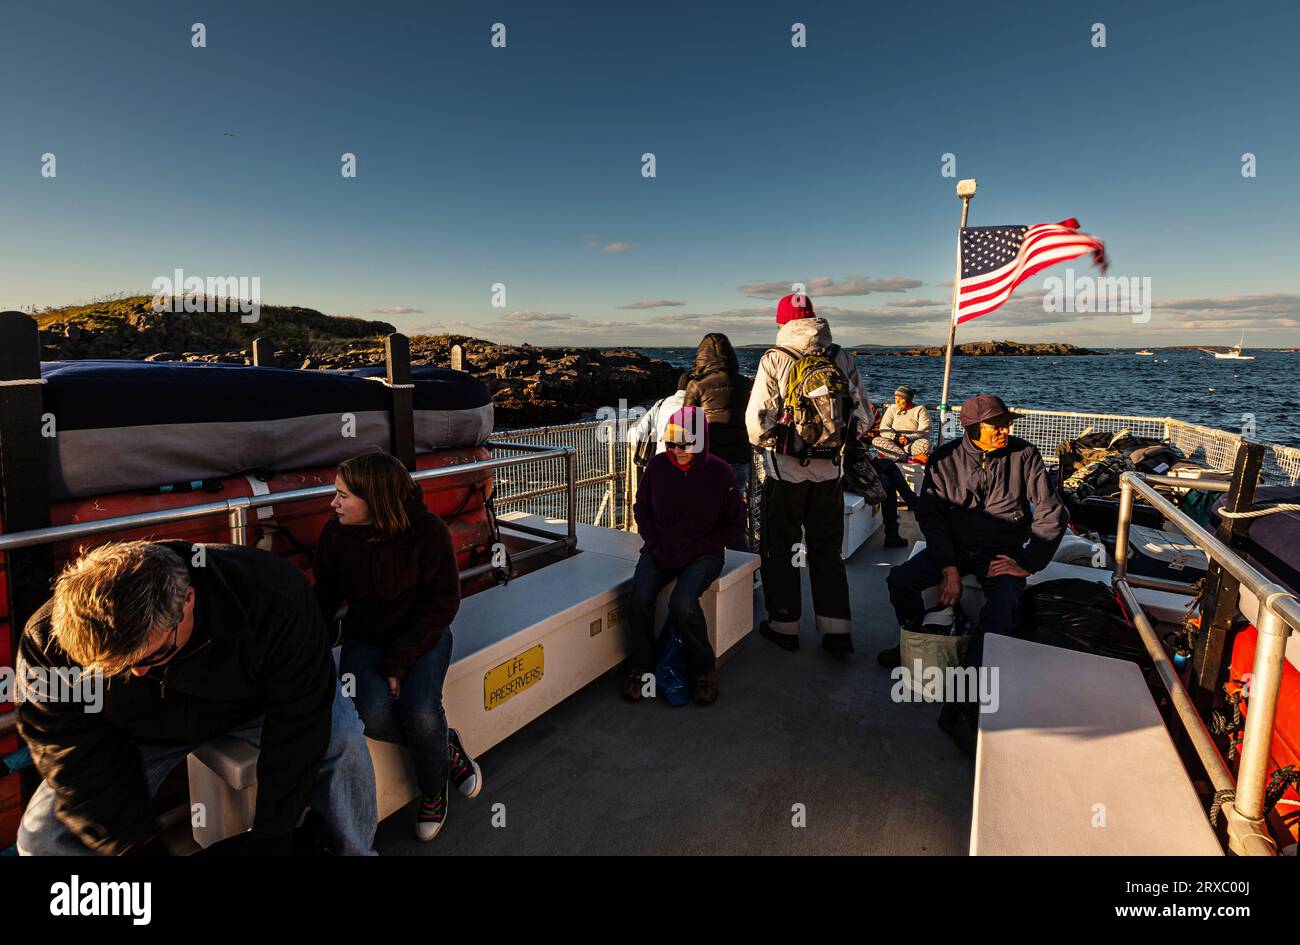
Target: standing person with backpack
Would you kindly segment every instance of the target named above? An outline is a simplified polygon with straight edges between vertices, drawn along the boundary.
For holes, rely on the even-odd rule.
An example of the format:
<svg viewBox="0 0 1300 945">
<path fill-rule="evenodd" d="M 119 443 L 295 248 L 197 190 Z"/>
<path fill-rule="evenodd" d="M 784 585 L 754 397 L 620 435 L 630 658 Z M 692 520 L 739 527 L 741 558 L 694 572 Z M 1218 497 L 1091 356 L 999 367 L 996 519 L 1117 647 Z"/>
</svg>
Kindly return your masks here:
<svg viewBox="0 0 1300 945">
<path fill-rule="evenodd" d="M 676 391 L 656 401 L 629 431 L 629 437 L 636 446 L 634 457 L 634 463 L 643 469 L 652 456 L 665 451 L 663 438 L 669 419 L 674 412 L 682 407 L 691 373 L 683 371 L 679 377 Z"/>
<path fill-rule="evenodd" d="M 708 422 L 712 453 L 730 464 L 735 475 L 743 501 L 748 510 L 748 492 L 752 461 L 752 451 L 745 425 L 745 413 L 753 382 L 740 374 L 738 357 L 728 337 L 721 333 L 709 333 L 699 344 L 685 393 L 684 405 L 701 407 Z M 734 550 L 749 551 L 744 533 L 730 546 Z"/>
<path fill-rule="evenodd" d="M 809 570 L 817 625 L 825 649 L 840 656 L 853 652 L 848 586 L 841 551 L 843 531 L 842 453 L 854 414 L 867 429 L 873 421 L 852 355 L 833 344 L 827 321 L 815 315 L 811 300 L 804 294 L 784 296 L 777 305 L 778 343 L 761 358 L 745 418 L 750 442 L 763 450 L 765 476 L 762 498 L 761 571 L 767 618 L 760 623 L 760 634 L 787 651 L 798 650 L 802 590 L 795 558 L 803 557 Z"/>
</svg>

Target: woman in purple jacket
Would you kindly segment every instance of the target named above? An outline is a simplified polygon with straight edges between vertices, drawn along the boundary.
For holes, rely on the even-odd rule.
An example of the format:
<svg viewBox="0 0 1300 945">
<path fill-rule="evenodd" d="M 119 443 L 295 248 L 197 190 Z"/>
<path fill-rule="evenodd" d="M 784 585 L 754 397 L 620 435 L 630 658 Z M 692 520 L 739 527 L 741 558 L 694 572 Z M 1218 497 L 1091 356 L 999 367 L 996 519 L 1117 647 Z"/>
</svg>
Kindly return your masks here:
<svg viewBox="0 0 1300 945">
<path fill-rule="evenodd" d="M 635 518 L 644 542 L 633 578 L 629 614 L 629 667 L 622 692 L 632 702 L 641 699 L 645 674 L 653 672 L 655 661 L 655 606 L 660 591 L 675 578 L 677 582 L 669 600 L 669 611 L 687 648 L 693 700 L 699 705 L 710 705 L 718 698 L 715 659 L 700 601 L 701 594 L 721 575 L 726 547 L 736 542 L 744 531 L 744 509 L 735 475 L 727 462 L 709 453 L 708 424 L 702 409 L 690 405 L 671 415 L 663 437 L 668 450 L 651 458 L 641 478 L 634 507 Z"/>
</svg>

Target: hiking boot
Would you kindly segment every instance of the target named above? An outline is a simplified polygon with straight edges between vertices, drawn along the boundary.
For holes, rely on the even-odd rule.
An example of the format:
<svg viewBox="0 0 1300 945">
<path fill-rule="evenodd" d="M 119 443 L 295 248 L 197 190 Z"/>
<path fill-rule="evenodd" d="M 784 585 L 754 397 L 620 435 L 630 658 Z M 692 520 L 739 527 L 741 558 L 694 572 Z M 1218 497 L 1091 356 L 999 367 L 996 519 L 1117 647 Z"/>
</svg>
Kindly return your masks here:
<svg viewBox="0 0 1300 945">
<path fill-rule="evenodd" d="M 416 836 L 419 841 L 426 842 L 433 840 L 441 830 L 446 818 L 447 806 L 447 786 L 445 783 L 438 794 L 433 796 L 423 795 L 421 801 L 417 817 L 416 830 Z"/>
<path fill-rule="evenodd" d="M 643 677 L 644 671 L 632 670 L 626 674 L 623 684 L 622 694 L 625 701 L 634 702 L 642 700 L 644 682 Z"/>
<path fill-rule="evenodd" d="M 716 669 L 710 669 L 698 675 L 693 681 L 692 696 L 694 703 L 702 706 L 711 705 L 716 701 L 718 693 Z"/>
<path fill-rule="evenodd" d="M 881 651 L 877 654 L 877 661 L 880 666 L 891 669 L 901 666 L 901 646 L 895 646 Z"/>
<path fill-rule="evenodd" d="M 890 534 L 886 534 L 883 541 L 883 548 L 904 548 L 908 547 L 908 541 L 904 539 L 896 532 Z"/>
<path fill-rule="evenodd" d="M 965 704 L 957 703 L 945 703 L 938 718 L 939 727 L 950 736 L 959 748 L 966 754 L 973 757 L 976 752 L 978 729 L 978 724 L 967 710 Z"/>
<path fill-rule="evenodd" d="M 838 656 L 849 656 L 854 650 L 850 635 L 846 633 L 827 633 L 822 635 L 822 647 L 829 652 Z"/>
<path fill-rule="evenodd" d="M 458 733 L 455 729 L 449 729 L 448 738 L 451 782 L 464 797 L 471 799 L 477 796 L 482 786 L 481 770 L 478 764 L 465 750 Z"/>
<path fill-rule="evenodd" d="M 783 634 L 773 630 L 768 620 L 762 620 L 759 626 L 759 632 L 761 636 L 774 642 L 781 648 L 789 652 L 797 651 L 800 645 L 798 635 Z"/>
</svg>

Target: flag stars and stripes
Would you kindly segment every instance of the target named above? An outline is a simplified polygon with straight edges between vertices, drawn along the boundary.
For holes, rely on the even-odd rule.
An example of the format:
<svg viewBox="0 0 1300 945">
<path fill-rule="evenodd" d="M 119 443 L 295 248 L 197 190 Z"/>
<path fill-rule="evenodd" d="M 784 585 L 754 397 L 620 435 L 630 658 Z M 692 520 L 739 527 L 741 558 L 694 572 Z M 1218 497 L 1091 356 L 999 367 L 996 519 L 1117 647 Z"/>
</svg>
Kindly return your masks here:
<svg viewBox="0 0 1300 945">
<path fill-rule="evenodd" d="M 1106 265 L 1103 243 L 1095 237 L 1078 232 L 1078 222 L 1072 218 L 1059 223 L 1028 226 L 980 227 L 962 229 L 960 234 L 961 270 L 956 318 L 959 323 L 993 311 L 1007 300 L 1018 285 L 1047 266 L 1092 252 L 1094 260 L 1105 271 Z"/>
</svg>

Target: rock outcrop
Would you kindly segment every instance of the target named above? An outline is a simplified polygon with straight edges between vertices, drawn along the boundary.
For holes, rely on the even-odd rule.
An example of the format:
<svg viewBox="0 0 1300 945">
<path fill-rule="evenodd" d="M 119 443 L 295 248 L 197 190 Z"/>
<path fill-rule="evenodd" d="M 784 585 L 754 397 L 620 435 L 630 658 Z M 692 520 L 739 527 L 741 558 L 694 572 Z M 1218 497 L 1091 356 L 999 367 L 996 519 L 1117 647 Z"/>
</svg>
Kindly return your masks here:
<svg viewBox="0 0 1300 945">
<path fill-rule="evenodd" d="M 1094 356 L 1100 353 L 1065 343 L 1050 342 L 1040 343 L 1023 343 L 1011 341 L 981 341 L 959 344 L 954 347 L 954 356 Z M 941 357 L 945 355 L 946 346 L 931 346 L 910 348 L 905 350 L 888 352 L 891 356 L 936 356 Z"/>
<path fill-rule="evenodd" d="M 311 309 L 262 305 L 258 322 L 244 325 L 236 313 L 154 313 L 149 297 L 133 297 L 37 314 L 44 360 L 77 360 L 93 358 L 252 364 L 252 340 L 259 335 L 273 343 L 270 365 L 298 369 L 344 369 L 384 363 L 383 336 L 396 330 L 387 323 L 329 316 Z M 492 395 L 498 429 L 573 422 L 606 406 L 618 409 L 621 398 L 630 407 L 674 392 L 680 371 L 664 361 L 626 350 L 498 344 L 460 335 L 417 335 L 410 337 L 411 363 L 450 367 L 452 346 L 459 344 L 463 351 L 463 369 L 485 383 Z"/>
</svg>

